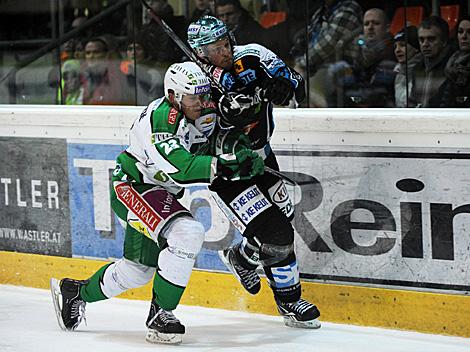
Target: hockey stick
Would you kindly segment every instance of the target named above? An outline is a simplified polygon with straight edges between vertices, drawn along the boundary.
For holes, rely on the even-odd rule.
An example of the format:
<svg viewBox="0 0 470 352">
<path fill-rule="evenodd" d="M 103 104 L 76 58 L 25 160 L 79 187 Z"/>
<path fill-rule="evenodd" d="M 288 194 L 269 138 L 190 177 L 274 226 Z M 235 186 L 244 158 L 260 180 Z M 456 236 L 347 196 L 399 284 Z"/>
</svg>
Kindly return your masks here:
<svg viewBox="0 0 470 352">
<path fill-rule="evenodd" d="M 142 5 L 149 11 L 149 15 L 156 23 L 160 25 L 167 34 L 178 46 L 194 63 L 196 63 L 207 76 L 211 82 L 214 87 L 232 103 L 235 108 L 240 107 L 237 101 L 236 101 L 228 94 L 226 90 L 213 76 L 207 69 L 204 64 L 197 56 L 195 52 L 184 43 L 167 23 L 161 18 L 160 18 L 145 0 L 141 0 Z M 266 166 L 265 167 L 265 171 L 277 176 L 282 179 L 288 184 L 294 186 L 298 184 L 288 177 L 277 171 Z"/>
<path fill-rule="evenodd" d="M 150 16 L 156 23 L 160 25 L 167 34 L 178 46 L 190 59 L 192 61 L 197 64 L 210 80 L 213 87 L 215 87 L 222 95 L 226 96 L 231 103 L 235 103 L 238 105 L 227 92 L 225 88 L 217 81 L 205 66 L 203 62 L 199 59 L 195 52 L 183 42 L 173 30 L 163 19 L 159 17 L 156 13 L 145 0 L 141 0 L 142 5 L 149 11 Z"/>
<path fill-rule="evenodd" d="M 264 167 L 264 171 L 276 176 L 283 180 L 285 183 L 291 186 L 298 186 L 297 182 L 292 179 L 279 171 L 273 169 L 265 165 Z"/>
</svg>

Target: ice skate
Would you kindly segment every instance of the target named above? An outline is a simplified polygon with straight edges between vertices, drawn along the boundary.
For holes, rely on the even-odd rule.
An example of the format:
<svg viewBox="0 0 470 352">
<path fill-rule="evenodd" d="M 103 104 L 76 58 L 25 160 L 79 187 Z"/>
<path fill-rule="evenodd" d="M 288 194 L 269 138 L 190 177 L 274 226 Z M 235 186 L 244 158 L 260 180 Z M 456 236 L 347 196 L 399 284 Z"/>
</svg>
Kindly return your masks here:
<svg viewBox="0 0 470 352">
<path fill-rule="evenodd" d="M 58 323 L 62 330 L 67 331 L 75 330 L 84 319 L 85 321 L 85 310 L 86 302 L 84 302 L 80 295 L 80 287 L 88 281 L 82 281 L 65 278 L 60 281 L 54 278 L 51 278 L 50 283 L 50 287 L 54 306 Z"/>
<path fill-rule="evenodd" d="M 321 322 L 317 319 L 320 315 L 320 313 L 316 306 L 302 299 L 299 300 L 299 301 L 291 303 L 284 303 L 276 299 L 277 306 L 279 313 L 283 316 L 285 325 L 291 327 L 300 328 L 317 329 L 321 327 Z"/>
<path fill-rule="evenodd" d="M 236 247 L 231 247 L 222 251 L 219 251 L 219 255 L 226 266 L 233 274 L 248 292 L 253 295 L 257 294 L 260 290 L 261 287 L 260 278 L 256 271 L 256 267 L 249 268 L 250 264 L 247 263 L 243 265 L 241 264 L 239 259 L 239 255 L 237 255 L 238 246 L 234 246 Z"/>
<path fill-rule="evenodd" d="M 180 344 L 182 341 L 182 336 L 185 332 L 185 326 L 181 324 L 171 311 L 167 311 L 159 307 L 156 303 L 152 302 L 147 322 L 148 331 L 146 337 L 146 341 L 152 343 L 175 344 Z"/>
</svg>

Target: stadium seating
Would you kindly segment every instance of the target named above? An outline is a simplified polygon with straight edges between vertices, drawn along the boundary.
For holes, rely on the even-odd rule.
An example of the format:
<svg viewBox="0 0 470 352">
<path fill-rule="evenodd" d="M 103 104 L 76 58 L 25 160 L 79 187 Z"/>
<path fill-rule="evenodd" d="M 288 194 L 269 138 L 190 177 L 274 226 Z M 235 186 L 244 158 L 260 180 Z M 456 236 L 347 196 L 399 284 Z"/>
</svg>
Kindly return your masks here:
<svg viewBox="0 0 470 352">
<path fill-rule="evenodd" d="M 406 8 L 406 17 L 407 25 L 411 25 L 418 26 L 424 18 L 424 10 L 423 6 L 412 6 Z M 395 11 L 393 18 L 392 18 L 390 31 L 394 35 L 399 31 L 405 26 L 405 7 L 398 7 Z"/>
<path fill-rule="evenodd" d="M 261 15 L 260 19 L 260 23 L 262 27 L 267 28 L 274 26 L 285 21 L 287 16 L 286 12 L 282 11 L 278 11 L 280 12 L 265 12 Z"/>
</svg>

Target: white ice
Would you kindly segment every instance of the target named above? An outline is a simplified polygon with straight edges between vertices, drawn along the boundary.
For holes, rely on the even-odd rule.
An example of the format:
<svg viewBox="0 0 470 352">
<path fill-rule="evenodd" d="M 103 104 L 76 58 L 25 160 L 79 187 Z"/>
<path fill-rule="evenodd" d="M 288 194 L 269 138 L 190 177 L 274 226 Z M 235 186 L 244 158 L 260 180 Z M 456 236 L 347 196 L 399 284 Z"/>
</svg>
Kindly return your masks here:
<svg viewBox="0 0 470 352">
<path fill-rule="evenodd" d="M 285 327 L 279 317 L 256 314 L 187 306 L 179 306 L 174 314 L 186 325 L 186 333 L 183 338 L 183 343 L 178 346 L 156 345 L 145 342 L 145 321 L 149 306 L 148 302 L 119 299 L 114 299 L 87 305 L 87 325 L 81 325 L 76 332 L 62 332 L 57 323 L 49 291 L 37 289 L 5 285 L 0 285 L 0 351 L 5 352 L 47 351 L 68 352 L 90 352 L 181 351 L 197 352 L 202 351 L 273 351 L 294 352 L 300 351 L 329 352 L 451 352 L 470 352 L 470 339 L 393 330 L 326 323 L 318 330 L 308 330 Z"/>
</svg>

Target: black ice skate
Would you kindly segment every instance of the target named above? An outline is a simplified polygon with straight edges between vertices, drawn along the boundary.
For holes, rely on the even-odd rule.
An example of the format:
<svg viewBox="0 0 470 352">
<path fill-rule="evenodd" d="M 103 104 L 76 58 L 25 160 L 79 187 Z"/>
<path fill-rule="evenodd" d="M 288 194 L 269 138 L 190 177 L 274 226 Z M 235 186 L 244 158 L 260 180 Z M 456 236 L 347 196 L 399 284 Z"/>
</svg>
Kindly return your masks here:
<svg viewBox="0 0 470 352">
<path fill-rule="evenodd" d="M 285 325 L 290 327 L 301 328 L 317 329 L 321 327 L 321 322 L 317 319 L 320 315 L 320 313 L 316 306 L 302 299 L 299 300 L 299 301 L 291 303 L 284 303 L 276 299 L 277 306 L 279 313 L 283 316 Z"/>
<path fill-rule="evenodd" d="M 156 303 L 152 302 L 148 318 L 146 324 L 148 331 L 146 337 L 146 341 L 153 343 L 178 344 L 182 342 L 182 336 L 185 332 L 185 326 L 181 324 L 171 311 L 166 311 L 159 307 Z"/>
<path fill-rule="evenodd" d="M 224 263 L 227 267 L 249 293 L 253 295 L 257 294 L 260 290 L 261 287 L 260 278 L 256 270 L 256 266 L 252 266 L 248 263 L 241 264 L 239 254 L 237 256 L 238 246 L 234 246 L 236 247 L 231 247 L 222 251 L 219 251 L 219 255 Z"/>
<path fill-rule="evenodd" d="M 54 278 L 51 278 L 50 283 L 52 298 L 57 317 L 58 323 L 62 330 L 69 330 L 67 331 L 75 330 L 84 319 L 85 321 L 85 310 L 86 302 L 80 297 L 80 287 L 88 281 L 82 281 L 65 278 L 60 281 Z"/>
</svg>

